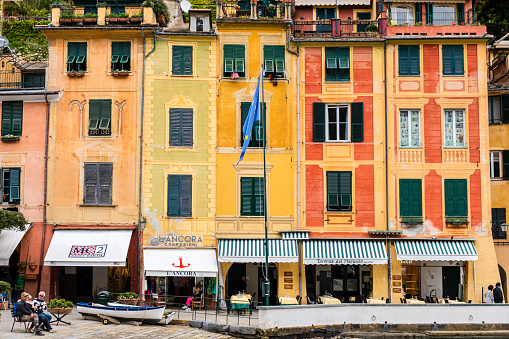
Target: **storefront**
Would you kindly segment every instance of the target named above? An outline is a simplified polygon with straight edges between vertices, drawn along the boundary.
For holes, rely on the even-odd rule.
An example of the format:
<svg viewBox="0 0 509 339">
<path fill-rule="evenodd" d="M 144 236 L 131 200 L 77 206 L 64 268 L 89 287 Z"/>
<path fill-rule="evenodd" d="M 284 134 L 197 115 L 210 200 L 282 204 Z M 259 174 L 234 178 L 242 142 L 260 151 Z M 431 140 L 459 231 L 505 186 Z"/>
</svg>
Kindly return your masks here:
<svg viewBox="0 0 509 339">
<path fill-rule="evenodd" d="M 329 294 L 341 300 L 359 302 L 373 294 L 373 280 L 377 278 L 372 269 L 373 265 L 387 265 L 387 253 L 384 241 L 360 240 L 308 240 L 303 242 L 303 262 L 306 266 L 305 270 L 306 278 L 306 293 L 314 301 L 320 295 Z"/>
<path fill-rule="evenodd" d="M 53 266 L 52 275 L 54 275 L 55 295 L 76 302 L 82 301 L 86 302 L 95 300 L 95 296 L 101 291 L 105 290 L 117 292 L 130 291 L 130 285 L 126 282 L 130 281 L 130 267 L 127 260 L 127 256 L 133 230 L 66 230 L 55 230 L 44 261 L 45 266 Z"/>
<path fill-rule="evenodd" d="M 254 301 L 264 301 L 263 296 L 263 292 L 265 277 L 265 265 L 266 261 L 265 252 L 265 240 L 261 239 L 220 239 L 219 244 L 218 261 L 221 263 L 222 273 L 224 277 L 224 284 L 225 297 L 229 298 L 234 294 L 241 292 L 245 292 L 253 296 Z M 270 286 L 269 296 L 269 304 L 274 306 L 277 302 L 277 297 L 287 294 L 294 294 L 294 290 L 298 290 L 297 276 L 293 274 L 298 265 L 298 249 L 296 240 L 278 239 L 268 239 L 268 260 L 269 264 L 268 271 L 269 273 L 268 278 Z M 293 271 L 291 266 L 295 266 Z"/>
<path fill-rule="evenodd" d="M 25 231 L 3 230 L 0 233 L 0 281 L 5 281 L 10 283 L 14 291 L 13 295 L 11 296 L 14 301 L 18 294 L 23 289 L 24 275 L 18 275 L 18 269 L 17 265 L 19 261 L 26 261 L 30 258 L 24 258 L 21 260 L 20 255 L 20 251 L 16 249 L 29 228 L 28 225 Z"/>
<path fill-rule="evenodd" d="M 205 305 L 213 306 L 216 300 L 217 290 L 217 281 L 218 269 L 215 249 L 209 248 L 197 248 L 191 249 L 185 248 L 181 249 L 177 248 L 146 248 L 143 250 L 144 258 L 144 267 L 145 273 L 144 292 L 150 298 L 157 294 L 159 301 L 164 301 L 169 304 L 184 304 L 187 298 L 194 295 L 197 287 L 199 287 L 203 294 Z"/>
<path fill-rule="evenodd" d="M 395 247 L 397 256 L 397 260 L 401 261 L 401 270 L 403 295 L 407 297 L 411 297 L 424 298 L 429 297 L 446 298 L 464 300 L 464 295 L 463 291 L 466 277 L 466 265 L 468 261 L 474 261 L 478 259 L 478 254 L 472 241 L 450 240 L 431 239 L 429 240 L 415 240 L 395 241 Z"/>
</svg>

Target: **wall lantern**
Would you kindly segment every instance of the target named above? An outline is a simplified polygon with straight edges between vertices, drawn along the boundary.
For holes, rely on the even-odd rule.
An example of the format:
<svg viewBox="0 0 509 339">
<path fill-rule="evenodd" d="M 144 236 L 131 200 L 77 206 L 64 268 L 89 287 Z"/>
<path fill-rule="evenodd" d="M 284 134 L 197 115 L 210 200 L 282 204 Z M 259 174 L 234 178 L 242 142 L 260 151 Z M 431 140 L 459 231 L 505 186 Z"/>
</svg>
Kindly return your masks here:
<svg viewBox="0 0 509 339">
<path fill-rule="evenodd" d="M 507 232 L 508 228 L 508 224 L 504 223 L 503 222 L 500 226 L 502 231 L 505 232 Z"/>
</svg>

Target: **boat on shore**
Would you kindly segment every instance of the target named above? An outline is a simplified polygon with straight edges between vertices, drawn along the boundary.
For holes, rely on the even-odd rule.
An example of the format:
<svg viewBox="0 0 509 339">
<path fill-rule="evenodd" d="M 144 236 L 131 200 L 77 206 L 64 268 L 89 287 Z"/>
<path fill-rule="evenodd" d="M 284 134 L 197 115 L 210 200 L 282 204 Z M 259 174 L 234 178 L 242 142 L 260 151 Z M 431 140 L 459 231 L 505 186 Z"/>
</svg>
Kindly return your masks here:
<svg viewBox="0 0 509 339">
<path fill-rule="evenodd" d="M 109 303 L 107 305 L 92 303 L 85 303 L 81 302 L 77 304 L 77 311 L 84 316 L 97 316 L 101 315 L 121 320 L 132 321 L 140 321 L 146 323 L 159 323 L 163 317 L 165 309 L 165 305 L 152 307 L 150 306 L 142 306 L 128 305 L 117 303 Z"/>
</svg>

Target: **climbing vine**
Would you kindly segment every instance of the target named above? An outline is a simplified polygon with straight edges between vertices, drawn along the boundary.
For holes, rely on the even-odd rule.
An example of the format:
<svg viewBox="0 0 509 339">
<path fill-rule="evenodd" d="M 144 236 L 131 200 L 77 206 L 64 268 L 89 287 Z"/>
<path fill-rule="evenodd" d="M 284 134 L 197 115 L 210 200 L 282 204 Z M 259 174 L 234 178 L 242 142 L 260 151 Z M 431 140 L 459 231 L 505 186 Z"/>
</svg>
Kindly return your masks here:
<svg viewBox="0 0 509 339">
<path fill-rule="evenodd" d="M 9 47 L 16 53 L 20 55 L 26 61 L 43 61 L 48 60 L 48 41 L 44 35 L 39 31 L 34 29 L 35 25 L 41 25 L 48 24 L 50 21 L 42 21 L 38 22 L 31 20 L 25 21 L 11 21 L 3 23 L 3 34 L 9 41 Z"/>
</svg>

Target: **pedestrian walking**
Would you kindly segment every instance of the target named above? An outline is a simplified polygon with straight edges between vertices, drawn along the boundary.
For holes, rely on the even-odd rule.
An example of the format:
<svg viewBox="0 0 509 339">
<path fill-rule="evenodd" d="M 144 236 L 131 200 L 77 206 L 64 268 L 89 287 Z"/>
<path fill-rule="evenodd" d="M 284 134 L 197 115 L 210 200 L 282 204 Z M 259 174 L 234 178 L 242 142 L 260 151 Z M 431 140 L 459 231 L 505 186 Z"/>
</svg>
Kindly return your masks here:
<svg viewBox="0 0 509 339">
<path fill-rule="evenodd" d="M 484 295 L 486 299 L 486 303 L 489 304 L 494 303 L 493 290 L 494 289 L 493 285 L 489 285 L 487 290 Z"/>
<path fill-rule="evenodd" d="M 501 283 L 497 281 L 496 286 L 493 291 L 493 296 L 495 304 L 496 303 L 502 303 L 503 301 L 503 295 L 500 285 L 501 287 Z"/>
</svg>

